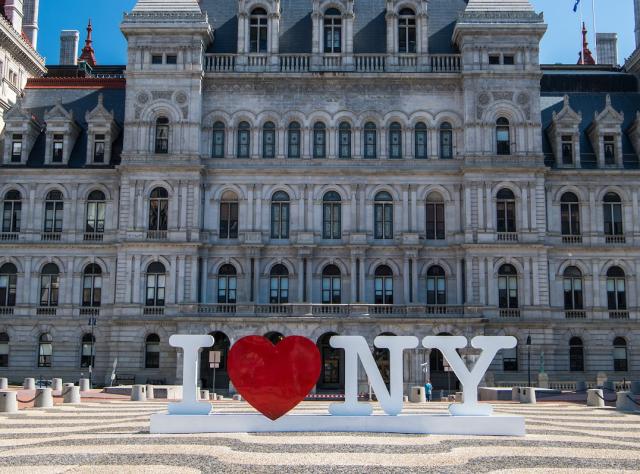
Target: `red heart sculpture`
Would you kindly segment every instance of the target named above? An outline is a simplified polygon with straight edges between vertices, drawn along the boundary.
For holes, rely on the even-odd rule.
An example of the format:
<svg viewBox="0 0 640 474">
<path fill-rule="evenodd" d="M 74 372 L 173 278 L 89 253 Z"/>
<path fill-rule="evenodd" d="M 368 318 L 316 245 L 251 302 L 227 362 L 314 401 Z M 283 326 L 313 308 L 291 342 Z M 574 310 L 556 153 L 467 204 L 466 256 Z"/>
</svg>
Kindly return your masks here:
<svg viewBox="0 0 640 474">
<path fill-rule="evenodd" d="M 249 336 L 241 339 L 234 344 L 229 352 L 227 369 L 231 380 L 237 390 L 249 404 L 271 420 L 276 420 L 297 406 L 308 394 L 318 380 L 321 369 L 321 358 L 318 348 L 311 340 L 300 336 L 292 336 L 285 338 L 275 345 L 262 336 Z"/>
</svg>

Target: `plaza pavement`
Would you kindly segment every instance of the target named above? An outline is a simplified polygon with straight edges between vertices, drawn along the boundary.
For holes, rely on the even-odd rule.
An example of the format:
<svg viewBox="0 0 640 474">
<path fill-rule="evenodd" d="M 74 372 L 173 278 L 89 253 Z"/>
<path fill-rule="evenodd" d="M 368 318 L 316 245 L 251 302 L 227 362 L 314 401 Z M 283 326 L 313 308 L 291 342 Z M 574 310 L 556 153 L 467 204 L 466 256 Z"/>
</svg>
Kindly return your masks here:
<svg viewBox="0 0 640 474">
<path fill-rule="evenodd" d="M 332 434 L 328 433 L 149 435 L 149 415 L 166 410 L 166 401 L 138 403 L 117 399 L 93 399 L 78 406 L 58 405 L 51 409 L 28 409 L 12 415 L 0 414 L 0 474 L 37 473 L 196 473 L 201 472 L 246 473 L 327 472 L 398 473 L 402 472 L 475 473 L 486 472 L 555 474 L 640 472 L 640 414 L 623 414 L 611 409 L 593 409 L 579 404 L 548 402 L 536 405 L 496 404 L 496 412 L 525 415 L 528 434 L 525 438 L 364 434 Z M 445 413 L 447 403 L 433 403 L 424 405 L 406 404 L 405 413 Z M 243 401 L 214 402 L 214 410 L 221 412 L 253 412 Z M 295 410 L 300 413 L 326 413 L 327 402 L 305 402 Z"/>
</svg>

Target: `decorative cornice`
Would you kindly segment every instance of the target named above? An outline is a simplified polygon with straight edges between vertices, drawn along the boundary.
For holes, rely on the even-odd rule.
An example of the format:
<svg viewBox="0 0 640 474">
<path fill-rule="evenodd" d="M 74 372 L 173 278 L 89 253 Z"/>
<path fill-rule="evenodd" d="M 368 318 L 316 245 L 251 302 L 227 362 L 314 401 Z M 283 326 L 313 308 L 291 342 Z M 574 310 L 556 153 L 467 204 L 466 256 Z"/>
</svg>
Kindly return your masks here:
<svg viewBox="0 0 640 474">
<path fill-rule="evenodd" d="M 465 12 L 460 13 L 458 23 L 531 23 L 544 23 L 544 14 L 526 11 L 481 11 Z"/>
<path fill-rule="evenodd" d="M 22 63 L 28 63 L 24 65 L 35 75 L 41 75 L 46 73 L 45 60 L 20 33 L 16 31 L 10 23 L 0 14 L 0 43 L 14 55 L 20 59 Z"/>
</svg>

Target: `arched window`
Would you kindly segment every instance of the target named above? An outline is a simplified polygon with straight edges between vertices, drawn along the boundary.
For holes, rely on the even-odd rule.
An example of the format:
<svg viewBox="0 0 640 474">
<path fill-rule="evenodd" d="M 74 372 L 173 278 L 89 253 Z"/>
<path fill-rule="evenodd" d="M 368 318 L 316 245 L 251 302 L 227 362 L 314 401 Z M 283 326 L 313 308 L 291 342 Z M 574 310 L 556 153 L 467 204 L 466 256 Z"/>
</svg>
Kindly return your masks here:
<svg viewBox="0 0 640 474">
<path fill-rule="evenodd" d="M 497 229 L 497 233 L 516 233 L 516 207 L 515 196 L 511 190 L 507 189 L 501 189 L 496 196 Z"/>
<path fill-rule="evenodd" d="M 341 53 L 342 49 L 341 47 L 342 41 L 342 20 L 340 11 L 335 8 L 330 8 L 325 12 L 324 21 L 324 53 Z"/>
<path fill-rule="evenodd" d="M 415 159 L 428 159 L 427 137 L 428 137 L 427 127 L 422 121 L 416 124 L 414 131 L 415 151 Z"/>
<path fill-rule="evenodd" d="M 341 222 L 341 197 L 336 191 L 330 191 L 323 196 L 323 239 L 342 239 Z"/>
<path fill-rule="evenodd" d="M 250 135 L 251 131 L 249 123 L 244 121 L 238 125 L 237 134 L 237 158 L 250 158 Z"/>
<path fill-rule="evenodd" d="M 517 271 L 513 265 L 505 264 L 500 267 L 498 274 L 499 306 L 502 309 L 516 309 L 519 307 L 518 294 L 518 276 Z"/>
<path fill-rule="evenodd" d="M 334 265 L 328 265 L 323 269 L 322 276 L 322 304 L 341 304 L 341 273 L 339 268 Z"/>
<path fill-rule="evenodd" d="M 102 275 L 102 269 L 96 264 L 90 264 L 84 269 L 83 280 L 83 284 L 82 307 L 101 307 Z"/>
<path fill-rule="evenodd" d="M 397 122 L 393 122 L 390 126 L 389 131 L 389 158 L 394 159 L 398 159 L 402 158 L 402 129 L 401 125 Z"/>
<path fill-rule="evenodd" d="M 580 206 L 578 198 L 573 192 L 567 192 L 562 195 L 561 200 L 561 227 L 562 235 L 568 237 L 581 235 L 580 218 Z"/>
<path fill-rule="evenodd" d="M 270 304 L 285 304 L 289 302 L 289 273 L 286 267 L 282 264 L 278 264 L 271 269 L 270 276 Z"/>
<path fill-rule="evenodd" d="M 313 154 L 314 158 L 326 158 L 326 126 L 321 122 L 315 122 L 313 129 Z"/>
<path fill-rule="evenodd" d="M 21 226 L 21 195 L 19 191 L 13 190 L 6 193 L 4 197 L 2 221 L 2 233 L 19 233 Z"/>
<path fill-rule="evenodd" d="M 505 118 L 499 118 L 496 123 L 496 149 L 498 155 L 510 155 L 511 153 L 510 126 L 509 121 Z"/>
<path fill-rule="evenodd" d="M 44 266 L 41 272 L 40 297 L 40 306 L 45 307 L 58 307 L 59 289 L 59 270 L 56 264 L 50 263 Z"/>
<path fill-rule="evenodd" d="M 9 367 L 9 344 L 10 340 L 7 333 L 0 333 L 0 367 L 4 368 Z"/>
<path fill-rule="evenodd" d="M 372 159 L 377 157 L 377 132 L 376 125 L 371 122 L 366 122 L 364 129 L 364 158 Z"/>
<path fill-rule="evenodd" d="M 294 121 L 289 124 L 288 131 L 288 158 L 301 158 L 301 128 L 299 123 Z"/>
<path fill-rule="evenodd" d="M 503 371 L 508 372 L 516 372 L 519 370 L 518 363 L 518 346 L 510 349 L 502 349 L 503 363 Z"/>
<path fill-rule="evenodd" d="M 149 231 L 168 231 L 168 213 L 169 199 L 168 192 L 163 188 L 156 188 L 150 193 L 149 208 Z"/>
<path fill-rule="evenodd" d="M 387 265 L 380 265 L 375 271 L 374 290 L 375 304 L 384 304 L 389 305 L 393 304 L 393 272 Z"/>
<path fill-rule="evenodd" d="M 238 239 L 238 223 L 239 207 L 237 195 L 231 191 L 227 191 L 221 196 L 220 211 L 220 239 Z"/>
<path fill-rule="evenodd" d="M 38 359 L 38 368 L 48 368 L 52 367 L 52 359 L 53 345 L 52 347 L 53 340 L 51 335 L 47 333 L 42 333 L 39 338 Z"/>
<path fill-rule="evenodd" d="M 16 304 L 17 282 L 17 269 L 15 265 L 10 262 L 0 266 L 0 307 L 14 307 Z"/>
<path fill-rule="evenodd" d="M 614 367 L 614 371 L 619 372 L 624 372 L 628 371 L 627 343 L 624 337 L 616 337 L 613 342 L 613 351 Z"/>
<path fill-rule="evenodd" d="M 224 123 L 217 121 L 213 126 L 212 154 L 212 158 L 224 158 L 225 154 L 225 136 L 226 132 Z"/>
<path fill-rule="evenodd" d="M 584 372 L 584 348 L 582 339 L 578 337 L 571 337 L 569 344 L 569 352 L 570 372 Z"/>
<path fill-rule="evenodd" d="M 87 200 L 86 209 L 86 217 L 85 232 L 91 234 L 100 234 L 104 233 L 105 229 L 106 198 L 103 192 L 97 190 L 90 193 Z"/>
<path fill-rule="evenodd" d="M 268 49 L 268 19 L 267 12 L 262 8 L 256 8 L 251 12 L 250 21 L 250 53 L 266 53 Z"/>
<path fill-rule="evenodd" d="M 156 120 L 155 135 L 155 154 L 167 154 L 169 150 L 169 122 L 168 118 L 164 117 L 160 117 Z"/>
<path fill-rule="evenodd" d="M 147 307 L 165 307 L 166 272 L 165 267 L 161 262 L 153 262 L 147 267 L 146 284 L 146 294 L 145 303 Z"/>
<path fill-rule="evenodd" d="M 342 122 L 339 126 L 339 158 L 351 158 L 352 154 L 352 136 L 351 125 L 347 122 Z"/>
<path fill-rule="evenodd" d="M 218 272 L 218 295 L 217 299 L 219 304 L 236 304 L 237 300 L 237 273 L 235 267 L 229 264 L 222 265 Z"/>
<path fill-rule="evenodd" d="M 440 139 L 440 159 L 449 159 L 453 158 L 453 129 L 450 123 L 445 122 L 441 124 L 439 133 Z"/>
<path fill-rule="evenodd" d="M 374 238 L 380 240 L 389 239 L 393 239 L 393 198 L 388 192 L 384 191 L 379 193 L 375 196 L 374 215 Z"/>
<path fill-rule="evenodd" d="M 91 334 L 88 333 L 83 335 L 81 343 L 81 368 L 93 368 L 95 365 L 95 337 Z"/>
<path fill-rule="evenodd" d="M 574 310 L 584 310 L 583 297 L 583 277 L 581 271 L 576 267 L 572 266 L 565 269 L 563 276 L 564 304 L 564 309 L 569 311 Z"/>
<path fill-rule="evenodd" d="M 290 221 L 290 199 L 288 194 L 282 191 L 278 191 L 272 196 L 271 211 L 271 239 L 289 239 Z"/>
<path fill-rule="evenodd" d="M 438 193 L 432 193 L 427 197 L 426 206 L 426 236 L 427 240 L 445 240 L 445 209 L 443 197 Z"/>
<path fill-rule="evenodd" d="M 160 367 L 160 337 L 156 334 L 151 334 L 146 337 L 145 343 L 145 369 L 156 369 Z"/>
<path fill-rule="evenodd" d="M 427 305 L 447 305 L 446 296 L 446 277 L 445 272 L 441 266 L 431 266 L 427 272 Z"/>
<path fill-rule="evenodd" d="M 626 285 L 626 276 L 624 271 L 621 267 L 613 266 L 607 272 L 607 291 L 608 309 L 611 311 L 627 311 Z"/>
<path fill-rule="evenodd" d="M 49 234 L 53 233 L 58 234 L 62 232 L 63 224 L 63 197 L 60 191 L 55 190 L 49 192 L 45 201 L 45 211 L 44 232 Z"/>
<path fill-rule="evenodd" d="M 408 8 L 404 8 L 399 12 L 398 25 L 398 41 L 399 53 L 416 53 L 416 20 L 414 11 Z"/>
<path fill-rule="evenodd" d="M 604 232 L 606 237 L 620 236 L 624 236 L 623 225 L 622 201 L 616 193 L 610 192 L 605 195 L 603 200 L 604 220 Z"/>
<path fill-rule="evenodd" d="M 276 150 L 276 128 L 274 123 L 269 121 L 263 125 L 263 158 L 275 158 Z"/>
</svg>

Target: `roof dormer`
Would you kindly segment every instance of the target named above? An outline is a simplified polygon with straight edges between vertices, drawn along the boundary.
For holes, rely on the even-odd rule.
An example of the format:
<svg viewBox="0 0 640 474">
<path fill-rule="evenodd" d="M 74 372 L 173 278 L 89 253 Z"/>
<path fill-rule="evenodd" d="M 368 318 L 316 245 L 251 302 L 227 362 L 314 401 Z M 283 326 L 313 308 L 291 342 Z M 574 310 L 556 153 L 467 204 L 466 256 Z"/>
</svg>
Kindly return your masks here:
<svg viewBox="0 0 640 474">
<path fill-rule="evenodd" d="M 112 153 L 112 147 L 113 143 L 120 134 L 120 128 L 115 120 L 113 111 L 108 111 L 104 106 L 102 93 L 98 97 L 98 105 L 92 110 L 87 112 L 84 119 L 87 123 L 87 164 L 103 165 L 111 163 Z"/>
<path fill-rule="evenodd" d="M 279 58 L 280 20 L 281 9 L 280 0 L 238 0 L 238 65 L 248 71 L 257 66 L 264 67 L 271 67 L 274 71 L 279 69 Z"/>
<path fill-rule="evenodd" d="M 73 111 L 68 111 L 64 108 L 60 99 L 59 99 L 54 107 L 45 113 L 46 133 L 45 165 L 64 165 L 68 164 L 71 152 L 80 133 L 81 129 L 74 119 Z"/>
<path fill-rule="evenodd" d="M 574 167 L 578 168 L 581 166 L 580 159 L 580 126 L 582 122 L 582 114 L 575 111 L 571 108 L 568 95 L 564 95 L 564 107 L 558 112 L 553 112 L 551 125 L 548 127 L 547 132 L 556 161 L 557 167 Z"/>
<path fill-rule="evenodd" d="M 42 125 L 34 115 L 24 108 L 23 101 L 20 97 L 15 105 L 8 111 L 4 115 L 5 124 L 4 137 L 5 146 L 4 149 L 3 164 L 17 165 L 26 163 L 36 141 L 42 130 Z"/>
<path fill-rule="evenodd" d="M 624 114 L 615 110 L 612 106 L 610 95 L 607 95 L 605 108 L 599 113 L 594 113 L 594 121 L 587 130 L 587 134 L 595 151 L 599 168 L 611 167 L 623 167 L 622 140 L 622 125 L 624 121 Z"/>
<path fill-rule="evenodd" d="M 426 66 L 426 55 L 429 49 L 428 40 L 428 0 L 386 0 L 386 24 L 387 52 L 394 67 L 401 68 L 414 61 L 416 66 Z"/>
</svg>

